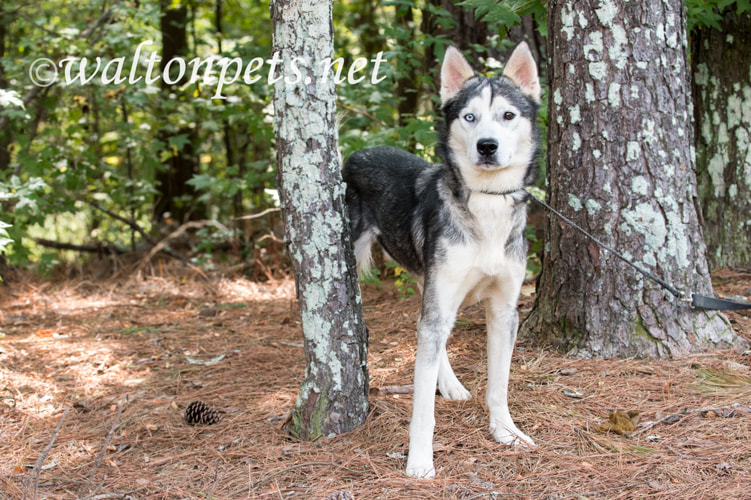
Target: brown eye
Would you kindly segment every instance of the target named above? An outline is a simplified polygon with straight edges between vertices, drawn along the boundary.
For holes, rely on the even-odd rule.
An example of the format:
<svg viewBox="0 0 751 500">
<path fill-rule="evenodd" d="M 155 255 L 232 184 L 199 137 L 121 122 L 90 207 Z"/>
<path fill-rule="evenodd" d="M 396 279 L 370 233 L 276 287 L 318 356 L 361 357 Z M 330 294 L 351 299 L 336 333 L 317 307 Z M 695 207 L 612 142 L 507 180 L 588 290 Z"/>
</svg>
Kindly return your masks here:
<svg viewBox="0 0 751 500">
<path fill-rule="evenodd" d="M 508 111 L 504 113 L 503 118 L 508 121 L 512 120 L 515 118 L 516 114 L 512 112 Z"/>
</svg>

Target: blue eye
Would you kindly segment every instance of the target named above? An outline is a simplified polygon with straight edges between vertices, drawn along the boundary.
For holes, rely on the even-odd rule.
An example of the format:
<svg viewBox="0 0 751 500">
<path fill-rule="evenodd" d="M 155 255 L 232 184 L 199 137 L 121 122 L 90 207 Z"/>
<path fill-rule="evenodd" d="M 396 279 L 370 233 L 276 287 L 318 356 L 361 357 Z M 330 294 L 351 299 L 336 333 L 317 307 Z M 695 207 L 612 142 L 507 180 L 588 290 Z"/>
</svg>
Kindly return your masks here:
<svg viewBox="0 0 751 500">
<path fill-rule="evenodd" d="M 475 121 L 475 117 L 473 114 L 469 113 L 464 116 L 465 121 L 470 122 L 470 123 Z"/>
</svg>

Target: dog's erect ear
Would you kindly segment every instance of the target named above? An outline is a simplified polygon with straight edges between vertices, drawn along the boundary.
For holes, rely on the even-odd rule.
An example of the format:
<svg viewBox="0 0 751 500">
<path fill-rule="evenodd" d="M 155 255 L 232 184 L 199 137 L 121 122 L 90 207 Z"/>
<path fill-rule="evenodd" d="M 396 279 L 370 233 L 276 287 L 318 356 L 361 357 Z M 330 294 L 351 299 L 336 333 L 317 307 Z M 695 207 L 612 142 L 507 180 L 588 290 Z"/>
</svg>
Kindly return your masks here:
<svg viewBox="0 0 751 500">
<path fill-rule="evenodd" d="M 453 46 L 449 46 L 445 53 L 441 71 L 441 86 L 440 95 L 443 105 L 458 93 L 467 81 L 474 76 L 474 72 L 459 49 Z"/>
<path fill-rule="evenodd" d="M 514 50 L 504 68 L 503 75 L 512 80 L 515 84 L 521 88 L 523 92 L 539 103 L 541 91 L 536 63 L 526 42 L 521 42 Z"/>
</svg>

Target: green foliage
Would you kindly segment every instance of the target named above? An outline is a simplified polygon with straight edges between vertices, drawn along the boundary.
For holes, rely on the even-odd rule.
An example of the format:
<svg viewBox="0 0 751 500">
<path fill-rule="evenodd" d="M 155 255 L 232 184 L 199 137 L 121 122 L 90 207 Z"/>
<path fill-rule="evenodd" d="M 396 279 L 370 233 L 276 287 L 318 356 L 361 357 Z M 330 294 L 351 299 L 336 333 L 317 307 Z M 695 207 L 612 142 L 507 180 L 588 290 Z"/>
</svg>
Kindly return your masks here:
<svg viewBox="0 0 751 500">
<path fill-rule="evenodd" d="M 547 32 L 547 25 L 546 21 L 547 11 L 545 0 L 465 0 L 457 4 L 475 10 L 476 18 L 489 23 L 496 24 L 503 33 L 512 27 L 521 23 L 521 16 L 528 15 L 533 15 L 537 21 L 544 36 Z"/>
<path fill-rule="evenodd" d="M 10 235 L 6 229 L 12 227 L 11 225 L 0 221 L 0 252 L 10 243 L 13 241 L 10 237 Z M 0 275 L 0 281 L 2 278 Z"/>
<path fill-rule="evenodd" d="M 521 0 L 509 0 L 498 2 L 495 0 L 465 0 L 459 4 L 466 7 L 475 9 L 476 16 L 483 21 L 491 23 L 498 23 L 502 25 L 510 27 L 520 23 L 521 19 L 517 12 L 528 2 Z"/>
<path fill-rule="evenodd" d="M 0 167 L 0 220 L 12 227 L 3 227 L 1 246 L 12 263 L 23 265 L 30 259 L 52 261 L 29 240 L 30 234 L 75 243 L 105 241 L 119 245 L 128 244 L 133 233 L 128 226 L 94 209 L 88 201 L 135 222 L 148 231 L 157 229 L 151 215 L 158 193 L 157 175 L 165 161 L 192 146 L 198 164 L 195 199 L 184 199 L 183 203 L 212 205 L 212 216 L 222 219 L 265 208 L 271 203 L 263 188 L 274 187 L 274 155 L 270 115 L 271 91 L 264 80 L 252 85 L 240 84 L 224 87 L 225 100 L 212 99 L 215 89 L 188 82 L 167 92 L 159 88 L 160 83 L 108 84 L 95 77 L 83 86 L 80 81 L 67 86 L 59 82 L 39 92 L 28 78 L 31 65 L 42 56 L 58 62 L 66 57 L 88 58 L 87 68 L 94 69 L 99 56 L 103 66 L 119 57 L 125 58 L 127 75 L 136 46 L 145 41 L 154 41 L 143 48 L 139 74 L 145 73 L 145 61 L 152 52 L 160 56 L 160 2 L 118 2 L 112 6 L 113 17 L 85 38 L 84 34 L 105 10 L 101 1 L 84 4 L 52 0 L 36 6 L 4 7 L 11 19 L 2 65 L 12 90 L 0 93 L 0 115 L 8 120 L 4 135 L 12 139 L 10 165 Z M 257 56 L 270 57 L 270 24 L 268 2 L 224 2 L 223 55 L 249 60 Z M 192 6 L 192 19 L 186 28 L 193 53 L 185 55 L 187 60 L 217 53 L 218 38 L 213 25 L 214 3 Z M 82 231 L 55 231 L 64 214 L 81 214 Z M 37 96 L 24 111 L 19 98 L 37 91 Z M 39 186 L 34 179 L 44 179 L 46 203 L 36 195 Z M 227 155 L 225 129 L 232 144 L 233 162 Z"/>
<path fill-rule="evenodd" d="M 388 145 L 406 147 L 429 159 L 435 159 L 433 149 L 436 139 L 434 128 L 435 115 L 430 97 L 436 93 L 437 64 L 425 65 L 424 57 L 427 47 L 433 47 L 442 53 L 450 41 L 420 32 L 418 19 L 422 14 L 416 2 L 408 0 L 395 0 L 382 3 L 383 9 L 373 21 L 377 24 L 380 39 L 373 46 L 373 50 L 383 51 L 383 57 L 390 63 L 381 68 L 380 76 L 385 76 L 384 80 L 376 85 L 366 81 L 361 85 L 340 86 L 338 90 L 340 107 L 347 111 L 340 124 L 340 147 L 345 158 L 358 149 L 379 145 Z M 376 54 L 357 54 L 358 42 L 353 39 L 353 32 L 343 32 L 335 39 L 337 55 L 344 57 L 371 57 Z M 408 92 L 417 92 L 423 103 L 420 107 L 427 111 L 423 116 L 400 116 L 399 107 Z M 437 16 L 436 23 L 449 26 L 453 21 L 445 10 L 429 5 L 429 14 Z M 411 86 L 395 98 L 395 90 L 408 82 Z M 346 18 L 353 12 L 343 15 L 342 25 L 349 25 Z"/>
<path fill-rule="evenodd" d="M 526 279 L 529 280 L 534 278 L 541 271 L 542 267 L 541 257 L 544 242 L 542 238 L 538 238 L 538 228 L 528 223 L 525 233 L 530 246 L 528 251 L 527 260 Z M 539 199 L 545 199 L 545 193 L 543 189 L 539 187 L 529 187 L 530 194 Z"/>
<path fill-rule="evenodd" d="M 707 27 L 721 30 L 719 22 L 723 19 L 723 14 L 727 11 L 734 11 L 739 15 L 745 13 L 751 13 L 751 0 L 685 0 L 687 20 L 687 29 L 689 32 L 696 28 Z"/>
<path fill-rule="evenodd" d="M 413 296 L 416 292 L 415 288 L 417 284 L 416 280 L 410 275 L 408 271 L 393 261 L 388 261 L 385 263 L 388 268 L 392 269 L 395 277 L 395 281 L 394 283 L 400 293 L 401 298 L 404 299 Z"/>
<path fill-rule="evenodd" d="M 537 228 L 528 223 L 525 233 L 527 240 L 531 243 L 527 259 L 527 265 L 525 279 L 529 280 L 532 279 L 541 272 L 542 266 L 540 257 L 543 243 L 543 240 L 537 237 Z"/>
<path fill-rule="evenodd" d="M 380 288 L 382 282 L 380 278 L 381 271 L 375 268 L 370 268 L 363 274 L 360 277 L 361 282 L 367 285 L 372 285 Z"/>
<path fill-rule="evenodd" d="M 339 106 L 342 111 L 339 139 L 343 157 L 347 158 L 355 150 L 378 145 L 391 145 L 405 148 L 431 161 L 438 161 L 434 148 L 437 138 L 435 127 L 440 103 L 438 96 L 439 68 L 446 48 L 454 42 L 444 35 L 424 32 L 425 20 L 429 17 L 431 25 L 450 30 L 457 22 L 447 10 L 428 2 L 408 0 L 390 0 L 381 3 L 372 20 L 378 29 L 370 33 L 364 33 L 360 11 L 339 8 L 335 13 L 335 48 L 338 56 L 352 58 L 360 56 L 373 57 L 374 53 L 366 54 L 358 51 L 369 42 L 370 50 L 383 51 L 383 57 L 389 61 L 378 75 L 387 77 L 379 84 L 348 85 L 338 87 Z M 478 55 L 487 54 L 504 44 L 503 36 L 493 36 L 483 46 L 471 47 Z M 417 94 L 417 112 L 405 113 L 399 109 L 404 100 Z M 518 12 L 522 14 L 529 13 L 539 2 L 535 1 Z M 356 29 L 344 28 L 347 26 L 361 26 Z"/>
<path fill-rule="evenodd" d="M 4 222 L 3 218 L 12 222 L 22 219 L 38 222 L 42 222 L 44 212 L 49 206 L 44 194 L 49 192 L 49 187 L 41 178 L 33 177 L 22 180 L 19 176 L 13 175 L 6 181 L 0 181 L 0 252 L 13 243 L 20 240 L 24 233 L 18 224 Z M 12 213 L 4 213 L 8 209 L 12 209 Z"/>
<path fill-rule="evenodd" d="M 263 77 L 252 85 L 239 82 L 223 87 L 224 100 L 213 99 L 216 88 L 199 82 L 184 82 L 166 90 L 156 83 L 105 83 L 100 78 L 39 88 L 30 80 L 30 67 L 41 57 L 57 62 L 72 56 L 77 64 L 87 57 L 89 70 L 124 57 L 127 75 L 137 45 L 150 40 L 154 43 L 143 46 L 138 75 L 143 75 L 150 54 L 161 55 L 160 1 L 119 2 L 43 0 L 34 4 L 1 4 L 0 20 L 6 29 L 5 54 L 0 54 L 1 78 L 8 88 L 0 90 L 0 144 L 10 144 L 8 165 L 0 164 L 0 250 L 12 264 L 53 263 L 62 255 L 37 246 L 32 239 L 40 237 L 78 244 L 99 241 L 121 246 L 140 243 L 141 235 L 95 206 L 133 221 L 156 237 L 171 229 L 162 227 L 169 219 L 154 219 L 154 208 L 160 194 L 158 178 L 173 158 L 189 151 L 198 167 L 189 184 L 194 191 L 179 201 L 185 206 L 206 208 L 200 213 L 221 223 L 206 226 L 198 236 L 208 264 L 218 243 L 240 236 L 233 217 L 260 211 L 275 203 L 269 192 L 275 189 L 276 167 L 273 132 L 272 86 L 267 80 L 268 63 L 257 73 Z M 359 56 L 368 59 L 370 71 L 379 51 L 385 61 L 376 77 L 386 77 L 378 83 L 343 84 L 338 87 L 339 139 L 343 158 L 358 149 L 379 145 L 398 145 L 430 160 L 437 160 L 434 149 L 439 62 L 451 40 L 439 33 L 458 24 L 447 10 L 426 0 L 390 0 L 379 4 L 361 0 L 334 4 L 335 55 L 349 65 Z M 271 59 L 271 28 L 268 0 L 222 1 L 223 17 L 221 34 L 215 29 L 215 3 L 175 1 L 171 5 L 188 7 L 188 60 L 216 55 L 240 59 L 246 64 L 255 58 Z M 544 12 L 541 0 L 495 2 L 469 0 L 464 3 L 498 26 L 498 33 L 481 46 L 470 48 L 481 57 L 504 44 L 502 32 L 522 15 Z M 95 23 L 108 8 L 113 14 L 106 22 Z"/>
</svg>

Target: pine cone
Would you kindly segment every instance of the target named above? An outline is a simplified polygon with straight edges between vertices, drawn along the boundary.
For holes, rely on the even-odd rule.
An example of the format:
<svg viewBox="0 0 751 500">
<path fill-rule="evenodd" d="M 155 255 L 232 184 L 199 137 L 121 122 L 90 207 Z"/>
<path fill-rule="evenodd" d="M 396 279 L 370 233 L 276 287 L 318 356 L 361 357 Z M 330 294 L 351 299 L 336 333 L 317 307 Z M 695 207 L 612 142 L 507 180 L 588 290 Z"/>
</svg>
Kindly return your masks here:
<svg viewBox="0 0 751 500">
<path fill-rule="evenodd" d="M 221 419 L 221 412 L 210 407 L 201 401 L 192 401 L 187 407 L 185 411 L 185 420 L 187 424 L 194 425 L 200 424 L 207 425 L 211 425 L 217 422 Z"/>
</svg>

